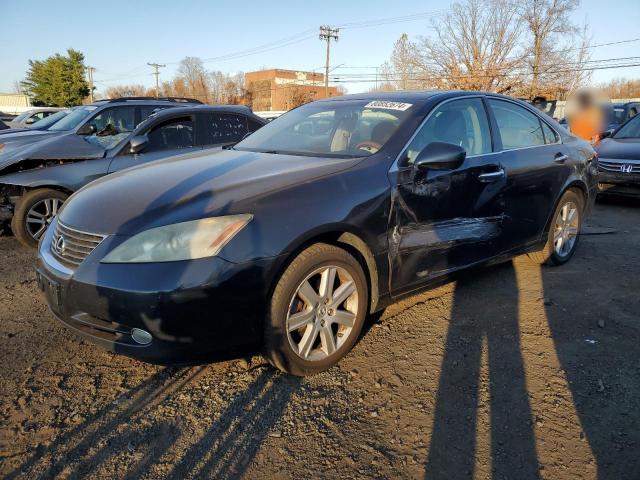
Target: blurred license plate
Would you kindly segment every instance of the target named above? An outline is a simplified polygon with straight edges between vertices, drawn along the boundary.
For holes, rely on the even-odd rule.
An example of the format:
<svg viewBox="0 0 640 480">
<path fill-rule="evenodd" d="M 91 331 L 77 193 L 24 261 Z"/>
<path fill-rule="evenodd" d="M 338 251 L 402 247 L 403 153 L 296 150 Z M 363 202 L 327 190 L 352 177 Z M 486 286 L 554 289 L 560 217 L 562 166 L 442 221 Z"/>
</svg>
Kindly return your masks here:
<svg viewBox="0 0 640 480">
<path fill-rule="evenodd" d="M 51 309 L 57 313 L 61 313 L 62 302 L 61 287 L 59 283 L 51 279 L 39 271 L 37 271 L 36 274 L 39 287 L 44 293 L 47 301 Z"/>
</svg>

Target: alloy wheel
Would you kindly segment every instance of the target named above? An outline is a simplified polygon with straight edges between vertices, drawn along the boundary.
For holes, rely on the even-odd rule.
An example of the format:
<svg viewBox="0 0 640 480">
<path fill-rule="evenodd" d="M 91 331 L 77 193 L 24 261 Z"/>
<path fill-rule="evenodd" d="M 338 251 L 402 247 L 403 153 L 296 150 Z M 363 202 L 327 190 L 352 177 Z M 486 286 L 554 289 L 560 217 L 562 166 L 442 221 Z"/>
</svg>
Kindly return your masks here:
<svg viewBox="0 0 640 480">
<path fill-rule="evenodd" d="M 353 277 L 342 267 L 331 265 L 319 268 L 306 277 L 298 287 L 290 302 L 286 322 L 287 334 L 290 346 L 297 355 L 306 361 L 316 361 L 323 360 L 333 355 L 350 337 L 357 317 L 359 305 L 357 288 Z"/>
<path fill-rule="evenodd" d="M 554 233 L 554 250 L 557 255 L 562 258 L 566 257 L 571 253 L 576 241 L 579 230 L 579 211 L 577 206 L 574 202 L 570 201 L 563 205 L 559 213 L 556 218 Z"/>
<path fill-rule="evenodd" d="M 32 206 L 27 213 L 26 222 L 26 229 L 33 239 L 34 238 L 37 242 L 46 230 L 53 219 L 57 215 L 59 208 L 64 204 L 62 200 L 55 198 L 48 198 L 39 201 Z"/>
</svg>

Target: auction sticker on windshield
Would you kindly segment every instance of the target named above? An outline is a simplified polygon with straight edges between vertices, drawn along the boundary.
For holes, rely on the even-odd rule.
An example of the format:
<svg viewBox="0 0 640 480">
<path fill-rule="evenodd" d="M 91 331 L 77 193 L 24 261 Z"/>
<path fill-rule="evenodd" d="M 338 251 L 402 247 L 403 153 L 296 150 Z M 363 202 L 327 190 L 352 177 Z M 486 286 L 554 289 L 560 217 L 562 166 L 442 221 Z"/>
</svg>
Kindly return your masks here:
<svg viewBox="0 0 640 480">
<path fill-rule="evenodd" d="M 405 111 L 410 108 L 413 104 L 407 103 L 387 101 L 373 101 L 364 106 L 367 108 L 374 108 L 387 109 L 394 110 Z"/>
</svg>

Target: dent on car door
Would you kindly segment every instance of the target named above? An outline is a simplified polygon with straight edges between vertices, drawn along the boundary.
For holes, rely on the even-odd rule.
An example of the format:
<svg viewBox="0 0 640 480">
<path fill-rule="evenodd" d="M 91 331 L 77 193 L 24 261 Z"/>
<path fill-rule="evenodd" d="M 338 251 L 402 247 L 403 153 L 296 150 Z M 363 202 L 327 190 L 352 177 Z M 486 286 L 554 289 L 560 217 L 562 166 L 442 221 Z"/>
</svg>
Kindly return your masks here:
<svg viewBox="0 0 640 480">
<path fill-rule="evenodd" d="M 502 152 L 498 155 L 506 173 L 505 204 L 506 219 L 504 225 L 505 234 L 502 238 L 501 250 L 506 252 L 537 242 L 541 236 L 559 193 L 571 171 L 570 149 L 560 142 L 560 138 L 556 132 L 536 114 L 523 106 L 507 100 L 491 98 L 488 103 L 497 135 L 497 143 Z"/>
<path fill-rule="evenodd" d="M 139 153 L 131 153 L 129 141 L 123 148 L 119 155 L 115 156 L 108 171 L 113 172 L 137 165 L 183 153 L 194 147 L 195 143 L 195 131 L 193 117 L 190 115 L 165 120 L 152 126 L 145 132 L 140 132 L 139 136 L 147 136 L 147 145 Z"/>
<path fill-rule="evenodd" d="M 493 150 L 488 118 L 481 98 L 477 97 L 445 102 L 433 110 L 399 158 L 398 169 L 393 179 L 391 215 L 389 229 L 390 290 L 394 293 L 411 290 L 424 282 L 492 256 L 496 253 L 496 240 L 501 234 L 504 211 L 503 193 L 505 182 L 504 173 Z M 443 142 L 463 147 L 467 156 L 463 163 L 450 170 L 427 169 L 422 171 L 413 166 L 420 152 L 433 142 Z"/>
</svg>

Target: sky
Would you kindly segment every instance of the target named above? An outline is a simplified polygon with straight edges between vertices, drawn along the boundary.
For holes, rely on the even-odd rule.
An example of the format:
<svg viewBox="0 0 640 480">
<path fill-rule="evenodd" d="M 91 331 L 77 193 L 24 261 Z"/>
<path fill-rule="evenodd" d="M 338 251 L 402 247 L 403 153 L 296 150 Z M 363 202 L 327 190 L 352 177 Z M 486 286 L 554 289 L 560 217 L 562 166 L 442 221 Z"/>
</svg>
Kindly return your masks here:
<svg viewBox="0 0 640 480">
<path fill-rule="evenodd" d="M 375 73 L 375 68 L 389 58 L 395 41 L 405 32 L 413 39 L 430 34 L 430 22 L 436 13 L 447 9 L 452 2 L 441 0 L 349 0 L 298 1 L 284 0 L 265 1 L 251 0 L 234 1 L 172 0 L 113 0 L 92 2 L 73 0 L 0 0 L 0 30 L 3 40 L 0 50 L 0 92 L 12 92 L 16 81 L 23 79 L 30 59 L 39 59 L 74 48 L 84 53 L 87 64 L 96 68 L 94 75 L 98 91 L 117 84 L 142 84 L 151 88 L 155 81 L 147 62 L 167 64 L 161 71 L 161 80 L 172 79 L 180 60 L 188 55 L 205 59 L 205 68 L 229 73 L 274 68 L 323 71 L 326 44 L 318 39 L 319 25 L 344 25 L 337 43 L 332 43 L 331 64 L 335 74 L 358 73 Z M 573 19 L 577 23 L 588 22 L 595 45 L 639 38 L 640 0 L 583 0 Z M 639 54 L 639 41 L 593 48 L 592 59 L 632 57 Z M 617 77 L 640 78 L 640 66 L 620 69 L 595 71 L 593 78 L 594 84 Z M 372 88 L 374 84 L 346 83 L 347 92 L 354 93 Z M 387 23 L 362 26 L 357 23 L 387 18 Z M 263 50 L 238 56 L 238 52 L 262 46 Z"/>
</svg>

